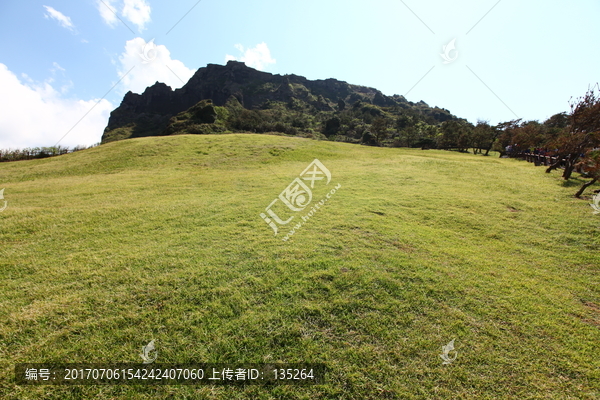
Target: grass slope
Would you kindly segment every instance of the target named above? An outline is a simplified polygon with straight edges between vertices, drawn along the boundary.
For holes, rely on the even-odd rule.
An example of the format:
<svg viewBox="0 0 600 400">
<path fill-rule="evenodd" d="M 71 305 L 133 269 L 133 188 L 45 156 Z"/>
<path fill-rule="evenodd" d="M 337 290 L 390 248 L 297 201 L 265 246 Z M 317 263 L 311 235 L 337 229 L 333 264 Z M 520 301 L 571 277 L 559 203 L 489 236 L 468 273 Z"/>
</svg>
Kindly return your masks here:
<svg viewBox="0 0 600 400">
<path fill-rule="evenodd" d="M 443 152 L 369 147 L 264 135 L 141 137 L 54 158 L 1 164 L 0 183 L 9 206 L 0 216 L 0 397 L 4 399 L 394 399 L 596 399 L 600 397 L 599 216 L 593 215 L 587 202 L 571 198 L 574 187 L 561 185 L 560 178 L 520 161 Z M 161 362 L 325 362 L 329 369 L 326 386 L 232 387 L 203 386 L 57 386 L 21 387 L 14 385 L 13 369 L 16 362 L 139 362 L 140 347 L 155 338 Z M 341 188 L 289 241 L 280 240 L 258 215 L 315 157 L 324 162 Z M 459 358 L 451 364 L 442 366 L 441 347 L 454 338 Z M 322 198 L 328 187 L 315 188 L 316 200 Z"/>
</svg>

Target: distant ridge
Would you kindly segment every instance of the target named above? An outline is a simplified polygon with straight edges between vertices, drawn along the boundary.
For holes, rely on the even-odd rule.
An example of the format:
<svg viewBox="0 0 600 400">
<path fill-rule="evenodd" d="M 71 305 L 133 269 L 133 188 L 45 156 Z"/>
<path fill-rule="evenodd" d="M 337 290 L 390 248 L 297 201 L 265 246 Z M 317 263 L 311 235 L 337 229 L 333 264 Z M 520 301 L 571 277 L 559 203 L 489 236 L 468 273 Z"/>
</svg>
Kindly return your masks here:
<svg viewBox="0 0 600 400">
<path fill-rule="evenodd" d="M 165 135 L 175 133 L 173 128 L 168 129 L 173 117 L 191 108 L 203 100 L 211 100 L 213 106 L 223 106 L 235 99 L 245 110 L 264 110 L 283 105 L 286 109 L 314 116 L 321 115 L 320 121 L 326 116 L 340 110 L 340 104 L 350 105 L 360 101 L 378 107 L 392 107 L 399 111 L 419 108 L 419 113 L 435 124 L 454 118 L 446 109 L 431 108 L 424 102 L 415 103 L 409 102 L 402 96 L 386 96 L 377 89 L 349 84 L 335 79 L 309 80 L 304 77 L 295 75 L 276 75 L 251 68 L 241 62 L 229 61 L 225 66 L 212 64 L 199 69 L 182 88 L 173 90 L 165 84 L 157 82 L 152 86 L 147 88 L 142 95 L 128 92 L 124 97 L 119 107 L 112 111 L 102 138 L 103 143 L 111 141 L 135 137 Z M 296 131 L 302 131 L 306 124 L 298 124 Z"/>
</svg>

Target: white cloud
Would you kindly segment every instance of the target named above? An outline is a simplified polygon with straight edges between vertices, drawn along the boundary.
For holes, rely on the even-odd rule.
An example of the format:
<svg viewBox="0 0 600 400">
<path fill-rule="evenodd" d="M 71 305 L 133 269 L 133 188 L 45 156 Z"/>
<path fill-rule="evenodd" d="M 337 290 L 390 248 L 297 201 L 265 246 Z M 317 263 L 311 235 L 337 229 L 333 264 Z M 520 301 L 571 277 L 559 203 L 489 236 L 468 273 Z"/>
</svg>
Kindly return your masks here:
<svg viewBox="0 0 600 400">
<path fill-rule="evenodd" d="M 56 62 L 53 62 L 53 68 L 49 69 L 53 76 L 47 79 L 46 78 L 46 83 L 51 84 L 55 83 L 55 78 L 58 73 L 63 79 L 64 83 L 59 89 L 60 93 L 65 94 L 74 87 L 73 81 L 67 80 L 66 73 L 65 75 L 66 70 Z M 28 79 L 31 84 L 34 84 L 32 80 Z"/>
<path fill-rule="evenodd" d="M 162 82 L 174 89 L 182 87 L 191 77 L 195 71 L 186 67 L 181 61 L 171 59 L 170 51 L 163 45 L 155 45 L 153 40 L 147 42 L 143 39 L 139 37 L 126 42 L 125 51 L 119 56 L 118 73 L 120 78 L 123 77 L 121 84 L 122 94 L 130 90 L 135 93 L 142 93 L 148 86 L 152 86 L 156 82 Z"/>
<path fill-rule="evenodd" d="M 66 70 L 56 62 L 53 62 L 53 66 L 54 68 L 50 71 L 54 72 L 58 70 L 59 71 L 65 72 Z"/>
<path fill-rule="evenodd" d="M 0 145 L 1 149 L 47 146 L 52 146 L 57 142 L 68 132 L 67 136 L 59 144 L 63 146 L 89 145 L 99 142 L 104 129 L 107 124 L 110 112 L 114 107 L 109 101 L 96 99 L 85 100 L 66 98 L 51 85 L 52 78 L 45 82 L 36 84 L 27 75 L 22 75 L 24 82 L 8 69 L 6 65 L 0 63 L 0 110 Z M 53 66 L 58 69 L 58 64 Z"/>
<path fill-rule="evenodd" d="M 61 26 L 70 30 L 74 31 L 75 27 L 70 18 L 66 16 L 60 12 L 49 6 L 44 5 L 43 7 L 46 9 L 47 14 L 45 14 L 45 17 L 55 19 Z"/>
<path fill-rule="evenodd" d="M 133 23 L 137 27 L 140 32 L 144 30 L 147 23 L 151 21 L 150 15 L 151 13 L 151 8 L 149 4 L 144 0 L 124 0 L 124 5 L 122 11 L 123 16 Z"/>
<path fill-rule="evenodd" d="M 120 15 L 125 19 L 134 24 L 140 32 L 145 30 L 146 24 L 151 21 L 151 8 L 147 0 L 97 0 L 97 7 L 101 17 L 105 23 L 114 28 L 118 23 L 118 18 L 117 14 L 119 9 L 121 10 Z"/>
<path fill-rule="evenodd" d="M 101 17 L 105 23 L 112 27 L 116 26 L 118 21 L 117 14 L 117 10 L 115 6 L 114 7 L 115 0 L 97 0 L 97 6 Z"/>
<path fill-rule="evenodd" d="M 243 55 L 237 58 L 231 55 L 226 55 L 225 61 L 235 60 L 244 62 L 248 66 L 260 70 L 264 70 L 268 65 L 277 63 L 271 56 L 270 50 L 264 41 L 263 43 L 258 44 L 253 48 L 244 49 L 244 47 L 240 44 L 236 44 L 235 48 L 241 52 Z"/>
</svg>

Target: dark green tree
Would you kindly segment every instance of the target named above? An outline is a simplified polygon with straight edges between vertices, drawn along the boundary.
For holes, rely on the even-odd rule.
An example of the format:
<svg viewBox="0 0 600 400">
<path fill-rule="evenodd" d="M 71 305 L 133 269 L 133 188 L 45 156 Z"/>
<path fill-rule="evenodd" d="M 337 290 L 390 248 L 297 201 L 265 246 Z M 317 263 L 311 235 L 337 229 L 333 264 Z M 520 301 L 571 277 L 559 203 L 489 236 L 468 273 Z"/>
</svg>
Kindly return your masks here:
<svg viewBox="0 0 600 400">
<path fill-rule="evenodd" d="M 325 136 L 329 138 L 329 137 L 337 135 L 340 129 L 341 125 L 341 121 L 339 117 L 336 116 L 326 121 L 324 126 L 323 133 Z"/>
<path fill-rule="evenodd" d="M 414 121 L 412 117 L 408 115 L 404 114 L 396 118 L 395 125 L 395 126 L 398 131 L 399 132 L 404 129 L 410 126 L 414 126 Z"/>
<path fill-rule="evenodd" d="M 502 131 L 495 126 L 491 126 L 488 121 L 478 120 L 473 130 L 474 140 L 476 145 L 476 149 L 481 153 L 485 150 L 484 156 L 488 156 L 494 144 Z"/>
<path fill-rule="evenodd" d="M 381 145 L 383 140 L 384 140 L 389 136 L 388 129 L 388 120 L 382 117 L 376 117 L 373 121 L 371 125 L 371 132 L 374 138 L 378 145 Z"/>
</svg>

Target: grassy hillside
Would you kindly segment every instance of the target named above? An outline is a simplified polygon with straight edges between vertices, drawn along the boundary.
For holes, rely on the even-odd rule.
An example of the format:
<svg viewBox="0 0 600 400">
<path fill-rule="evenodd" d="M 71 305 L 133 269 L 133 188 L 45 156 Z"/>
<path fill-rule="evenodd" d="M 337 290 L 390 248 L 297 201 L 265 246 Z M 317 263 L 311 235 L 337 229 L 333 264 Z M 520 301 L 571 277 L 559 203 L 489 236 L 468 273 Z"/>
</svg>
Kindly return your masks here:
<svg viewBox="0 0 600 400">
<path fill-rule="evenodd" d="M 557 174 L 546 174 L 526 162 L 446 152 L 369 147 L 265 135 L 206 135 L 131 139 L 49 159 L 1 164 L 0 181 L 8 207 L 0 216 L 0 397 L 4 399 L 424 399 L 596 399 L 600 397 L 600 292 L 599 219 L 585 201 L 572 199 L 573 187 L 563 185 Z M 326 386 L 232 387 L 204 386 L 16 386 L 12 378 L 15 362 L 139 362 L 140 347 L 155 338 L 160 362 L 324 362 L 329 369 Z M 324 162 L 341 188 L 308 222 L 284 243 L 258 215 L 315 157 Z M 442 366 L 441 347 L 454 338 L 458 356 L 452 364 Z M 323 197 L 329 187 L 315 187 L 316 201 Z"/>
</svg>

